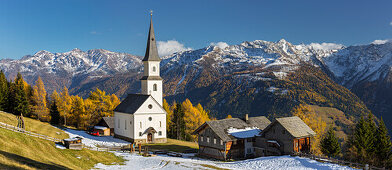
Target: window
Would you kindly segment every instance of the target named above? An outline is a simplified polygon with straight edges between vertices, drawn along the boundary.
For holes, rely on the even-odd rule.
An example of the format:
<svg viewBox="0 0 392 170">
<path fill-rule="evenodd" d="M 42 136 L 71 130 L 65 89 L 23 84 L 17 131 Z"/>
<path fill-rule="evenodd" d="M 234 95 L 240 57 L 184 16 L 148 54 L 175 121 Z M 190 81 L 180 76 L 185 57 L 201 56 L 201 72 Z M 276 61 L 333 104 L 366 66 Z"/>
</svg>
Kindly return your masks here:
<svg viewBox="0 0 392 170">
<path fill-rule="evenodd" d="M 201 136 L 201 141 L 203 141 L 203 136 Z"/>
<path fill-rule="evenodd" d="M 140 122 L 140 128 L 142 128 L 142 122 Z"/>
<path fill-rule="evenodd" d="M 163 122 L 159 121 L 160 125 L 160 127 L 162 127 L 162 123 Z"/>
<path fill-rule="evenodd" d="M 153 66 L 153 72 L 156 72 L 156 68 L 157 67 Z"/>
<path fill-rule="evenodd" d="M 139 132 L 139 136 L 142 136 L 142 132 Z"/>
<path fill-rule="evenodd" d="M 153 91 L 157 91 L 157 84 L 154 84 L 153 87 Z"/>
<path fill-rule="evenodd" d="M 151 121 L 152 121 L 152 117 L 149 117 L 148 120 Z"/>
<path fill-rule="evenodd" d="M 209 141 L 209 137 L 207 137 L 207 143 L 211 142 Z"/>
<path fill-rule="evenodd" d="M 120 119 L 118 119 L 117 123 L 118 121 L 118 128 L 120 128 Z"/>
<path fill-rule="evenodd" d="M 216 138 L 214 138 L 214 144 L 216 144 Z"/>
<path fill-rule="evenodd" d="M 158 134 L 160 136 L 162 136 L 162 131 L 159 131 Z"/>
<path fill-rule="evenodd" d="M 223 140 L 220 140 L 220 145 L 223 145 Z"/>
<path fill-rule="evenodd" d="M 130 124 L 132 124 L 132 121 L 130 121 Z"/>
<path fill-rule="evenodd" d="M 152 107 L 152 104 L 149 104 L 148 107 L 150 109 L 152 109 L 153 105 Z"/>
<path fill-rule="evenodd" d="M 126 120 L 124 120 L 125 127 L 124 127 L 126 131 L 127 127 Z"/>
</svg>

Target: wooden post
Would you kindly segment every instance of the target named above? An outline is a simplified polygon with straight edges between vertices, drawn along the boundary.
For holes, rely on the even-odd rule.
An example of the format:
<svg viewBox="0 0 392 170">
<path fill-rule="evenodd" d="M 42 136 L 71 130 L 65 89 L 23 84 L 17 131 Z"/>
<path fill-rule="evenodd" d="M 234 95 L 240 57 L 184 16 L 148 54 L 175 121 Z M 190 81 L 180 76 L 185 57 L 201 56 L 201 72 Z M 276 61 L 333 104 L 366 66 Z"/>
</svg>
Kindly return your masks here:
<svg viewBox="0 0 392 170">
<path fill-rule="evenodd" d="M 141 143 L 138 143 L 139 153 L 140 155 L 141 153 Z"/>
</svg>

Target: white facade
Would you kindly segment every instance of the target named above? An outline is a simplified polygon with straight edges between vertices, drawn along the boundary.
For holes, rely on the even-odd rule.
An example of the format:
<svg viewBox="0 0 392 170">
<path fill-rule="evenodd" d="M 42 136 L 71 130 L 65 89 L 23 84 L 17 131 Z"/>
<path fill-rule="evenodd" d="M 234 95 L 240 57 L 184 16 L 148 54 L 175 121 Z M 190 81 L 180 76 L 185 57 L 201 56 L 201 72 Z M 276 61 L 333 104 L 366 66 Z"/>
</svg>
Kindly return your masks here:
<svg viewBox="0 0 392 170">
<path fill-rule="evenodd" d="M 148 132 L 146 131 L 150 128 L 154 128 L 157 133 L 151 133 L 152 137 L 152 143 L 157 139 L 166 138 L 166 113 L 162 107 L 150 96 L 137 110 L 135 113 L 131 114 L 127 113 L 115 112 L 115 124 L 114 133 L 120 136 L 132 139 L 136 142 L 145 142 L 143 141 L 149 142 L 147 139 Z"/>
<path fill-rule="evenodd" d="M 163 95 L 162 90 L 162 80 L 160 77 L 160 61 L 143 61 L 144 65 L 144 77 L 150 77 L 146 80 L 141 80 L 141 81 L 142 94 L 151 95 L 161 106 L 163 102 L 162 95 Z"/>
</svg>

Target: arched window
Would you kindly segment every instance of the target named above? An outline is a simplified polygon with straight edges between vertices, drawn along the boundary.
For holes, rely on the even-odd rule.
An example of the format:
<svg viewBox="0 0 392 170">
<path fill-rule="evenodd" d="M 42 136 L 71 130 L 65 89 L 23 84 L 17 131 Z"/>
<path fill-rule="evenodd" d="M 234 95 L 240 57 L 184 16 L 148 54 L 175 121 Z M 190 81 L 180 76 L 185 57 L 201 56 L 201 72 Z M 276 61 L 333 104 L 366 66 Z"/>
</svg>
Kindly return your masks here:
<svg viewBox="0 0 392 170">
<path fill-rule="evenodd" d="M 153 91 L 157 91 L 157 84 L 154 84 L 153 87 Z"/>
<path fill-rule="evenodd" d="M 153 72 L 156 72 L 156 68 L 157 67 L 153 66 Z"/>
</svg>

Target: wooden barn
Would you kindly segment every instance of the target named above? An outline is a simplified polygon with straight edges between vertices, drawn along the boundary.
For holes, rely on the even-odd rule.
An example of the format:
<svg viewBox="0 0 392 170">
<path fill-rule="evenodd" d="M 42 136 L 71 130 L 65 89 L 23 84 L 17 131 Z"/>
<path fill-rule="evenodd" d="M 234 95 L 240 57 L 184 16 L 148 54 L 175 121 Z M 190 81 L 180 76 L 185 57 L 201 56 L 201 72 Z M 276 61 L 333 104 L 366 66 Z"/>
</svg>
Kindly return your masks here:
<svg viewBox="0 0 392 170">
<path fill-rule="evenodd" d="M 220 120 L 208 121 L 206 122 L 193 132 L 194 135 L 198 135 L 199 153 L 200 156 L 204 156 L 222 160 L 231 159 L 241 159 L 249 157 L 254 157 L 256 153 L 253 147 L 253 144 L 260 132 L 265 128 L 271 123 L 266 117 L 262 116 L 256 117 L 250 117 L 249 119 L 247 114 L 244 119 L 234 118 Z"/>
<path fill-rule="evenodd" d="M 101 136 L 113 136 L 114 134 L 114 117 L 104 117 L 98 122 L 94 128 L 94 129 L 95 130 L 99 132 Z M 108 129 L 106 129 L 102 127 L 106 127 Z M 95 127 L 97 127 L 99 128 L 95 128 Z"/>
<path fill-rule="evenodd" d="M 310 152 L 311 144 L 311 140 L 309 140 L 317 134 L 308 126 L 297 116 L 289 117 L 278 118 L 269 125 L 261 132 L 259 137 L 256 138 L 255 147 L 260 148 L 265 156 L 280 155 L 286 155 L 297 152 L 308 153 Z"/>
</svg>

